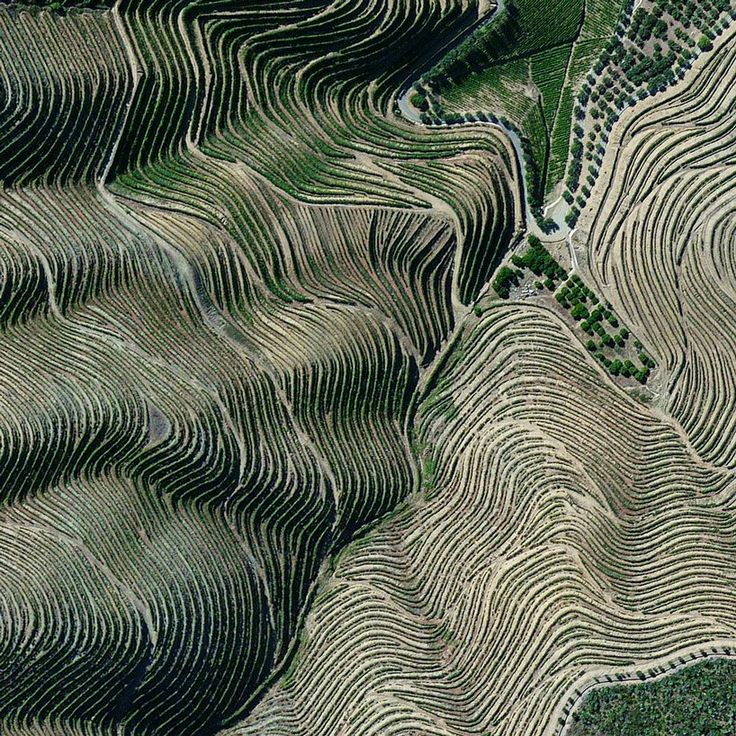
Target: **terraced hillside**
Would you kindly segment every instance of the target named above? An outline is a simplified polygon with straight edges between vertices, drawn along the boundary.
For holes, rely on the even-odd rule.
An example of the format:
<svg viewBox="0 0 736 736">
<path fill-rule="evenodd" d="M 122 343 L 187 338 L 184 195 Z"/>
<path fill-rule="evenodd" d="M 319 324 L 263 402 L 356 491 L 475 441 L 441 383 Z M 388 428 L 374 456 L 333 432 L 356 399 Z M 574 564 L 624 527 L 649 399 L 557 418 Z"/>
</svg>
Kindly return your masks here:
<svg viewBox="0 0 736 736">
<path fill-rule="evenodd" d="M 440 125 L 480 121 L 502 126 L 518 140 L 526 168 L 527 202 L 540 228 L 549 233 L 567 226 L 574 227 L 596 181 L 612 128 L 622 112 L 680 80 L 700 54 L 711 49 L 714 41 L 736 19 L 736 4 L 731 0 L 644 0 L 638 3 L 561 0 L 541 4 L 524 0 L 502 0 L 467 37 L 421 77 L 404 95 L 402 113 L 419 117 L 425 124 Z"/>
<path fill-rule="evenodd" d="M 569 241 L 527 237 L 530 171 L 508 131 L 484 121 L 429 127 L 395 112 L 405 90 L 473 33 L 490 4 L 465 0 L 119 0 L 115 2 L 14 2 L 0 2 L 0 567 L 0 735 L 35 736 L 555 734 L 568 727 L 588 688 L 736 647 L 736 533 L 730 307 L 734 281 L 730 254 L 735 29 L 728 25 L 677 85 L 636 105 L 614 127 L 595 188 Z"/>
<path fill-rule="evenodd" d="M 376 7 L 313 2 L 256 4 L 167 2 L 117 3 L 109 12 L 42 9 L 13 4 L 0 7 L 3 79 L 0 231 L 2 235 L 2 501 L 3 567 L 9 574 L 3 599 L 0 729 L 4 732 L 211 734 L 247 713 L 285 666 L 323 566 L 360 528 L 390 510 L 419 484 L 420 472 L 410 444 L 414 395 L 485 283 L 520 221 L 520 196 L 512 147 L 503 137 L 469 129 L 460 136 L 428 134 L 388 115 L 390 96 L 418 53 L 436 54 L 469 19 L 469 9 L 427 2 L 409 17 L 391 2 L 383 6 L 381 24 L 363 21 Z M 390 75 L 385 74 L 384 47 L 394 49 Z"/>
<path fill-rule="evenodd" d="M 734 303 L 733 270 L 730 245 L 733 237 L 733 200 L 730 189 L 734 136 L 731 93 L 734 76 L 734 33 L 732 29 L 717 50 L 697 63 L 697 73 L 652 104 L 622 119 L 603 167 L 610 176 L 596 187 L 596 206 L 581 223 L 581 233 L 589 250 L 591 271 L 623 305 L 625 319 L 629 316 L 651 337 L 652 347 L 671 375 L 660 401 L 662 408 L 675 417 L 700 454 L 715 465 L 730 468 L 734 466 L 734 438 L 729 430 L 734 390 L 732 378 L 729 315 Z M 622 278 L 623 272 L 636 278 Z"/>
<path fill-rule="evenodd" d="M 569 164 L 563 197 L 571 207 L 566 217 L 567 222 L 574 225 L 597 177 L 611 129 L 623 110 L 650 96 L 660 93 L 683 77 L 701 53 L 712 49 L 713 40 L 727 29 L 736 15 L 736 4 L 728 0 L 706 0 L 696 3 L 689 0 L 655 0 L 627 7 L 628 16 L 618 30 L 619 38 L 609 43 L 588 74 L 578 93 Z"/>
</svg>

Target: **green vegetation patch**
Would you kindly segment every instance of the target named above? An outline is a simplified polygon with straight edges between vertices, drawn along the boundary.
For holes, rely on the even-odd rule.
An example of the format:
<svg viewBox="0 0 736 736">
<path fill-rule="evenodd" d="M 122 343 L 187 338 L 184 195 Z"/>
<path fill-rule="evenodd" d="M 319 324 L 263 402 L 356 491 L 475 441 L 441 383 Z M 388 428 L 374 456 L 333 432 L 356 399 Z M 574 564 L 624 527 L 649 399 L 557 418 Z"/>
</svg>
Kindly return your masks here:
<svg viewBox="0 0 736 736">
<path fill-rule="evenodd" d="M 509 299 L 511 287 L 518 287 L 527 270 L 537 277 L 533 284 L 537 290 L 553 292 L 555 300 L 571 319 L 575 330 L 586 335 L 587 339 L 579 335 L 588 350 L 608 371 L 612 376 L 635 379 L 645 385 L 656 362 L 647 354 L 639 340 L 633 339 L 628 328 L 620 324 L 619 320 L 608 303 L 603 304 L 599 298 L 583 281 L 577 273 L 570 275 L 555 259 L 536 236 L 530 235 L 528 239 L 528 249 L 521 255 L 515 254 L 510 258 L 512 266 L 504 265 L 496 273 L 492 286 L 500 298 Z"/>
<path fill-rule="evenodd" d="M 530 235 L 528 239 L 529 248 L 521 255 L 514 254 L 510 259 L 515 269 L 504 265 L 499 269 L 492 284 L 493 288 L 500 297 L 505 299 L 509 297 L 511 287 L 519 284 L 520 279 L 524 277 L 524 270 L 528 269 L 538 278 L 535 282 L 535 287 L 540 289 L 546 288 L 552 292 L 556 288 L 557 282 L 567 277 L 567 272 L 553 257 L 536 236 Z"/>
<path fill-rule="evenodd" d="M 541 3 L 536 0 L 508 0 L 490 22 L 480 27 L 465 41 L 446 55 L 424 78 L 422 90 L 431 99 L 422 105 L 427 121 L 455 119 L 455 115 L 477 111 L 493 114 L 492 121 L 497 120 L 518 131 L 522 140 L 528 171 L 529 202 L 540 222 L 543 198 L 564 175 L 574 106 L 574 90 L 613 33 L 616 21 L 621 12 L 623 0 L 595 1 L 586 4 L 583 0 L 553 0 Z M 579 40 L 587 46 L 585 57 L 590 60 L 588 66 L 581 69 L 577 52 Z"/>
<path fill-rule="evenodd" d="M 591 692 L 586 698 L 580 709 L 572 713 L 573 724 L 569 736 L 732 736 L 736 731 L 736 661 L 719 659 L 688 666 L 659 680 L 629 685 L 616 685 Z"/>
<path fill-rule="evenodd" d="M 505 299 L 509 297 L 511 287 L 519 284 L 519 280 L 524 277 L 524 269 L 528 269 L 537 277 L 543 277 L 544 281 L 537 280 L 534 285 L 541 289 L 545 287 L 551 291 L 555 289 L 558 281 L 567 277 L 567 271 L 563 269 L 535 235 L 530 235 L 528 239 L 529 246 L 523 255 L 513 255 L 510 260 L 515 268 L 503 266 L 499 269 L 492 284 L 493 288 L 500 297 Z"/>
<path fill-rule="evenodd" d="M 633 378 L 643 384 L 647 382 L 652 369 L 656 367 L 655 361 L 647 355 L 639 341 L 635 339 L 633 347 L 637 352 L 633 355 L 628 344 L 631 334 L 627 327 L 621 325 L 610 304 L 603 304 L 595 293 L 587 287 L 578 275 L 574 273 L 555 294 L 555 298 L 562 308 L 568 311 L 570 315 L 579 325 L 579 329 L 589 336 L 585 343 L 586 348 L 603 364 L 611 375 Z"/>
</svg>

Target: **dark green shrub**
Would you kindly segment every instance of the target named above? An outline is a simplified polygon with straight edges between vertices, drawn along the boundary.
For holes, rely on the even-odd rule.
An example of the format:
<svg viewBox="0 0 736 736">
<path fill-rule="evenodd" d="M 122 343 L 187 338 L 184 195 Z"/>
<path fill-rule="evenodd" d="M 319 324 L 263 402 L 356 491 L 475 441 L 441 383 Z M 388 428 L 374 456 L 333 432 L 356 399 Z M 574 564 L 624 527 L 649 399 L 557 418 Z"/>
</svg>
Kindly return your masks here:
<svg viewBox="0 0 736 736">
<path fill-rule="evenodd" d="M 502 298 L 508 298 L 510 291 L 510 287 L 513 285 L 518 285 L 518 277 L 515 271 L 507 266 L 502 266 L 495 277 L 492 285 L 497 294 Z"/>
<path fill-rule="evenodd" d="M 585 306 L 580 303 L 576 303 L 571 311 L 571 315 L 574 319 L 579 320 L 588 317 L 589 313 Z"/>
</svg>

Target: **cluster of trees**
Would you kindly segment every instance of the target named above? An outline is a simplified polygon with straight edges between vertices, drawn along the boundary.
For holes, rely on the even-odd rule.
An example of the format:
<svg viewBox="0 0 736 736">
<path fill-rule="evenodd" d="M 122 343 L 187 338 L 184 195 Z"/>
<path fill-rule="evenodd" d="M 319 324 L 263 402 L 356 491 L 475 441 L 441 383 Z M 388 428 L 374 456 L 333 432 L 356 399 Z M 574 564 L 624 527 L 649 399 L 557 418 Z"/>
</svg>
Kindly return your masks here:
<svg viewBox="0 0 736 736">
<path fill-rule="evenodd" d="M 544 275 L 551 285 L 550 287 L 545 283 L 546 288 L 554 288 L 554 281 L 563 279 L 567 277 L 567 272 L 559 264 L 543 245 L 539 238 L 534 235 L 529 235 L 528 240 L 529 246 L 523 255 L 516 255 L 512 256 L 512 263 L 519 268 L 528 268 L 537 277 Z"/>
<path fill-rule="evenodd" d="M 511 286 L 518 286 L 526 268 L 538 277 L 545 277 L 544 282 L 534 281 L 537 289 L 545 287 L 551 291 L 555 290 L 557 280 L 568 279 L 555 294 L 555 298 L 564 309 L 569 310 L 573 319 L 581 322 L 581 328 L 591 337 L 585 345 L 607 368 L 613 376 L 634 377 L 642 384 L 646 383 L 651 369 L 655 367 L 655 362 L 643 352 L 641 343 L 636 339 L 635 343 L 642 366 L 638 367 L 630 359 L 610 358 L 603 352 L 604 348 L 624 347 L 630 333 L 626 327 L 621 327 L 618 333 L 610 334 L 603 325 L 604 321 L 614 328 L 619 328 L 619 323 L 608 302 L 603 305 L 593 291 L 585 285 L 579 275 L 575 274 L 568 278 L 565 270 L 548 251 L 537 236 L 529 235 L 528 247 L 522 255 L 514 254 L 511 258 L 512 267 L 504 266 L 499 269 L 492 283 L 493 288 L 501 298 L 509 298 Z M 600 343 L 591 338 L 594 334 L 598 336 Z"/>
<path fill-rule="evenodd" d="M 648 368 L 652 368 L 656 367 L 656 363 L 651 357 L 642 352 L 638 356 L 643 366 Z"/>
<path fill-rule="evenodd" d="M 608 305 L 602 305 L 593 291 L 586 286 L 578 275 L 574 274 L 554 296 L 563 308 L 570 310 L 570 314 L 576 321 L 580 321 L 581 329 L 592 338 L 586 341 L 586 348 L 597 357 L 614 376 L 634 377 L 641 383 L 645 383 L 651 370 L 656 364 L 642 352 L 639 357 L 642 363 L 641 367 L 637 367 L 630 359 L 609 358 L 603 351 L 605 348 L 624 347 L 631 333 L 623 326 L 618 333 L 610 334 L 603 325 L 604 320 L 613 328 L 619 327 L 619 321 Z M 593 339 L 592 335 L 597 335 L 601 343 Z M 593 307 L 589 310 L 587 305 L 589 301 Z M 637 340 L 637 346 L 641 345 Z"/>
<path fill-rule="evenodd" d="M 519 272 L 507 266 L 502 266 L 498 271 L 492 283 L 493 288 L 501 299 L 508 299 L 511 287 L 519 284 Z"/>
<path fill-rule="evenodd" d="M 623 361 L 617 358 L 611 361 L 609 365 L 607 366 L 610 373 L 615 376 L 620 375 L 627 377 L 633 376 L 642 383 L 646 382 L 649 373 L 648 368 L 637 369 L 633 362 L 629 358 Z"/>
<path fill-rule="evenodd" d="M 427 99 L 426 94 L 423 94 L 423 87 L 422 91 L 416 90 L 410 97 L 410 102 L 412 106 L 419 110 L 423 112 L 428 111 L 429 107 L 429 103 Z"/>
<path fill-rule="evenodd" d="M 705 25 L 707 21 L 713 22 L 723 13 L 734 11 L 729 0 L 665 0 L 659 4 L 661 9 L 681 24 L 685 28 L 689 28 L 693 20 L 699 21 Z"/>
<path fill-rule="evenodd" d="M 580 212 L 577 206 L 572 206 L 568 212 L 565 216 L 565 221 L 569 228 L 573 228 L 577 222 Z"/>
<path fill-rule="evenodd" d="M 537 277 L 545 277 L 545 282 L 535 281 L 536 288 L 542 288 L 543 286 L 552 291 L 556 288 L 556 281 L 567 277 L 567 272 L 559 264 L 544 246 L 537 236 L 532 235 L 528 236 L 528 249 L 521 255 L 515 254 L 510 258 L 515 269 L 505 265 L 499 269 L 492 284 L 495 291 L 502 298 L 508 298 L 511 287 L 519 284 L 519 280 L 524 274 L 524 269 L 528 269 Z"/>
<path fill-rule="evenodd" d="M 668 36 L 668 23 L 662 17 L 664 13 L 662 7 L 655 5 L 650 12 L 640 7 L 635 12 L 632 19 L 633 38 L 639 45 L 643 45 L 652 37 L 664 39 Z"/>
<path fill-rule="evenodd" d="M 652 57 L 645 57 L 632 72 L 632 80 L 637 84 L 646 84 L 650 94 L 668 86 L 676 80 L 676 59 L 675 52 L 671 49 L 665 56 L 658 47 Z"/>
<path fill-rule="evenodd" d="M 577 274 L 573 274 L 563 287 L 559 290 L 556 296 L 557 301 L 566 309 L 582 304 L 585 305 L 589 299 L 596 306 L 599 302 L 598 297 L 588 288 Z M 590 315 L 586 314 L 583 316 L 587 317 Z"/>
<path fill-rule="evenodd" d="M 573 724 L 570 732 L 571 736 L 653 736 L 657 734 L 701 734 L 711 736 L 732 736 L 736 731 L 736 661 L 722 659 L 692 665 L 659 680 L 629 685 L 617 685 L 593 691 L 587 696 L 581 708 L 572 714 Z"/>
<path fill-rule="evenodd" d="M 622 360 L 619 358 L 610 359 L 591 338 L 586 344 L 588 350 L 595 353 L 596 357 L 608 370 L 612 376 L 633 377 L 642 384 L 646 383 L 650 374 L 650 369 L 647 365 L 639 368 L 629 359 Z M 607 347 L 611 347 L 608 343 L 604 343 Z"/>
<path fill-rule="evenodd" d="M 691 24 L 710 35 L 711 39 L 715 38 L 715 33 L 713 30 L 716 26 L 720 16 L 724 13 L 728 13 L 732 17 L 736 17 L 736 9 L 731 6 L 729 0 L 691 0 L 685 3 Z"/>
<path fill-rule="evenodd" d="M 571 155 L 565 182 L 567 189 L 563 196 L 570 207 L 565 219 L 569 226 L 574 226 L 596 178 L 608 133 L 625 107 L 665 89 L 683 76 L 685 69 L 689 68 L 698 49 L 706 51 L 712 48 L 712 40 L 720 33 L 725 22 L 724 13 L 736 18 L 736 9 L 732 8 L 730 0 L 665 0 L 648 10 L 641 7 L 634 10 L 633 3 L 629 0 L 623 21 L 617 25 L 615 38 L 608 43 L 579 91 L 575 113 L 576 120 L 593 119 L 593 147 L 586 151 L 582 141 L 582 126 L 578 125 L 571 147 Z M 582 183 L 584 159 L 595 162 L 595 166 Z M 703 34 L 697 42 L 682 29 L 696 29 Z M 574 196 L 580 189 L 582 196 Z"/>
<path fill-rule="evenodd" d="M 616 328 L 620 325 L 615 315 L 610 310 L 597 307 L 588 317 L 586 321 L 581 324 L 582 329 L 589 334 L 595 332 L 600 336 L 607 335 L 604 327 L 602 323 L 604 319 L 609 323 L 611 327 Z M 623 345 L 630 334 L 626 328 L 623 328 L 618 334 L 611 336 L 610 345 L 616 344 Z"/>
</svg>

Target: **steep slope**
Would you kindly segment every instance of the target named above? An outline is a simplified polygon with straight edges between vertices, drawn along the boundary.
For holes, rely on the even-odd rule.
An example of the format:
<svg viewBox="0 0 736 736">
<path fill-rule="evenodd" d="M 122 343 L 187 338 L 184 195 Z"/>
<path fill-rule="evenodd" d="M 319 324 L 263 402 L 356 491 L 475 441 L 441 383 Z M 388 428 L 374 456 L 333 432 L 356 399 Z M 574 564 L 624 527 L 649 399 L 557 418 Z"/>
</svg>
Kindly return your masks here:
<svg viewBox="0 0 736 736">
<path fill-rule="evenodd" d="M 573 239 L 581 262 L 589 248 L 590 271 L 601 291 L 665 366 L 662 400 L 652 408 L 639 404 L 614 385 L 556 314 L 522 303 L 505 306 L 481 303 L 481 320 L 469 321 L 418 412 L 416 442 L 424 458 L 423 489 L 340 555 L 307 620 L 303 642 L 289 672 L 241 725 L 223 732 L 231 736 L 258 734 L 555 734 L 567 724 L 571 707 L 589 685 L 655 667 L 658 672 L 683 657 L 735 647 L 734 506 L 736 499 L 731 457 L 733 415 L 727 349 L 733 337 L 727 310 L 735 276 L 729 270 L 733 41 L 732 30 L 697 64 L 681 86 L 629 114 L 616 130 L 597 196 Z"/>
<path fill-rule="evenodd" d="M 295 0 L 245 4 L 229 0 L 121 0 L 109 10 L 57 12 L 0 5 L 0 406 L 0 563 L 8 578 L 0 604 L 0 733 L 46 736 L 412 734 L 555 734 L 582 688 L 598 679 L 698 647 L 735 643 L 733 368 L 718 348 L 733 344 L 731 228 L 734 31 L 725 34 L 677 89 L 638 108 L 619 126 L 594 198 L 574 242 L 593 282 L 656 357 L 666 384 L 656 407 L 642 406 L 615 386 L 557 314 L 525 303 L 502 304 L 484 296 L 502 254 L 521 232 L 523 196 L 514 146 L 499 130 L 480 125 L 431 130 L 409 124 L 394 113 L 398 93 L 477 21 L 478 4 L 461 0 Z"/>
<path fill-rule="evenodd" d="M 736 461 L 736 440 L 731 429 L 736 388 L 733 358 L 736 272 L 731 249 L 736 221 L 732 194 L 734 173 L 733 156 L 736 143 L 732 91 L 736 73 L 735 31 L 730 30 L 712 53 L 704 55 L 684 84 L 624 118 L 615 132 L 614 143 L 604 163 L 606 178 L 596 187 L 595 202 L 581 223 L 580 238 L 590 244 L 590 268 L 607 293 L 621 305 L 623 316 L 645 336 L 670 373 L 660 404 L 678 420 L 701 455 L 709 461 L 732 469 Z"/>
<path fill-rule="evenodd" d="M 418 485 L 419 473 L 410 440 L 414 396 L 516 230 L 521 211 L 512 147 L 498 135 L 479 130 L 436 135 L 414 130 L 392 117 L 391 100 L 421 54 L 436 54 L 473 16 L 466 3 L 423 2 L 415 16 L 393 2 L 360 5 L 307 1 L 242 7 L 240 2 L 127 1 L 104 13 L 0 7 L 6 53 L 2 58 L 0 237 L 2 241 L 0 319 L 0 453 L 5 472 L 0 491 L 0 564 L 11 573 L 0 626 L 0 729 L 3 733 L 210 734 L 246 715 L 285 666 L 324 565 L 359 529 L 389 511 Z M 457 181 L 471 184 L 468 195 L 453 191 Z"/>
<path fill-rule="evenodd" d="M 554 733 L 568 697 L 597 677 L 713 642 L 736 642 L 733 575 L 735 486 L 728 474 L 702 464 L 671 427 L 623 396 L 555 316 L 530 306 L 495 307 L 463 336 L 418 421 L 419 439 L 432 472 L 423 491 L 414 495 L 404 507 L 342 553 L 307 619 L 304 642 L 292 669 L 246 721 L 226 734 L 527 734 Z"/>
</svg>

